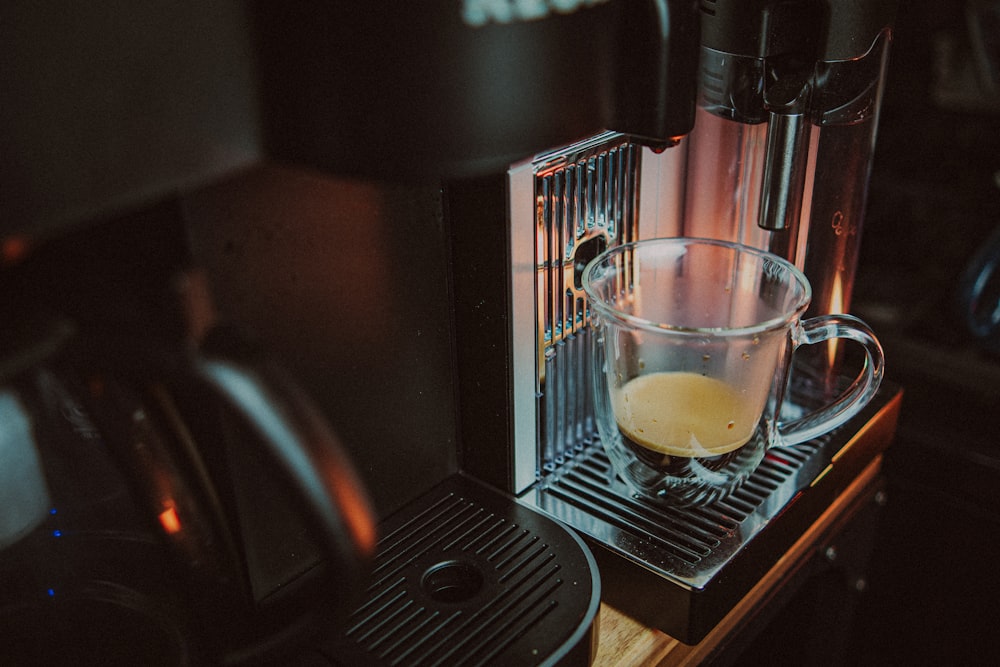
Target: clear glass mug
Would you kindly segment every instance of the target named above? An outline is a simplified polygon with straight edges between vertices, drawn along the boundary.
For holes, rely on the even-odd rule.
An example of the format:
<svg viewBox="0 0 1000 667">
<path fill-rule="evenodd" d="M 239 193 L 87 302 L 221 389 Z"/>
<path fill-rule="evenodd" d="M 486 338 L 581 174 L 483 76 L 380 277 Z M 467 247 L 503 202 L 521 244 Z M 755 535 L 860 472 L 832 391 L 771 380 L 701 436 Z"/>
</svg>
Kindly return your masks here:
<svg viewBox="0 0 1000 667">
<path fill-rule="evenodd" d="M 680 506 L 710 503 L 731 493 L 754 471 L 768 448 L 798 444 L 837 428 L 859 412 L 877 392 L 883 375 L 884 358 L 880 344 L 868 326 L 856 317 L 839 314 L 800 319 L 811 301 L 811 287 L 802 272 L 778 256 L 737 244 L 703 239 L 675 238 L 633 242 L 604 251 L 585 268 L 582 281 L 589 300 L 593 337 L 593 386 L 598 433 L 616 471 L 636 495 Z M 839 397 L 788 423 L 782 420 L 782 403 L 789 381 L 792 354 L 798 346 L 818 343 L 836 338 L 850 339 L 862 346 L 866 360 L 857 378 Z"/>
</svg>

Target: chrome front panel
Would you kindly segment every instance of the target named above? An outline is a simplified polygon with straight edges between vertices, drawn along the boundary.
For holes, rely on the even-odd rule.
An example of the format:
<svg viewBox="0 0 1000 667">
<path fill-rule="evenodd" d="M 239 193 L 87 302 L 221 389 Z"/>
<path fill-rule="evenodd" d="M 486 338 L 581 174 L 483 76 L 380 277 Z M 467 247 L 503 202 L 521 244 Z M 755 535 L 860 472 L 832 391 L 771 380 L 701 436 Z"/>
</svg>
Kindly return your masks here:
<svg viewBox="0 0 1000 667">
<path fill-rule="evenodd" d="M 683 209 L 684 169 L 687 154 L 683 144 L 657 153 L 618 133 L 605 133 L 514 166 L 508 173 L 510 230 L 512 331 L 515 492 L 520 493 L 570 459 L 580 454 L 596 437 L 596 427 L 592 418 L 589 314 L 580 279 L 583 268 L 599 251 L 637 239 L 680 235 Z"/>
<path fill-rule="evenodd" d="M 580 277 L 586 263 L 605 248 L 637 239 L 641 148 L 620 134 L 608 133 L 515 166 L 509 173 L 510 194 L 511 292 L 513 323 L 515 470 L 516 492 L 520 492 L 580 452 L 597 436 L 590 399 L 590 342 L 589 315 Z"/>
</svg>

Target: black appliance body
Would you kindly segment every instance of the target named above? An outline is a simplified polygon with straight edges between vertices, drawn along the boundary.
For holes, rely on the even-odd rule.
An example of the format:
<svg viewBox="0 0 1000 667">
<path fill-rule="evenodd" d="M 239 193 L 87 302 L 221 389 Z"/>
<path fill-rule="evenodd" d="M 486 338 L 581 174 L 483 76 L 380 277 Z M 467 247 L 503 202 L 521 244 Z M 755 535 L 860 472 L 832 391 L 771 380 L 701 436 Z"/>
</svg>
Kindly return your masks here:
<svg viewBox="0 0 1000 667">
<path fill-rule="evenodd" d="M 340 442 L 303 389 L 243 335 L 215 320 L 203 276 L 176 253 L 174 206 L 167 205 L 71 234 L 31 251 L 31 257 L 4 269 L 0 436 L 4 490 L 0 544 L 0 612 L 5 626 L 0 651 L 6 664 L 260 664 L 293 654 L 318 631 L 342 622 L 357 599 L 374 550 L 375 528 L 371 504 Z"/>
</svg>

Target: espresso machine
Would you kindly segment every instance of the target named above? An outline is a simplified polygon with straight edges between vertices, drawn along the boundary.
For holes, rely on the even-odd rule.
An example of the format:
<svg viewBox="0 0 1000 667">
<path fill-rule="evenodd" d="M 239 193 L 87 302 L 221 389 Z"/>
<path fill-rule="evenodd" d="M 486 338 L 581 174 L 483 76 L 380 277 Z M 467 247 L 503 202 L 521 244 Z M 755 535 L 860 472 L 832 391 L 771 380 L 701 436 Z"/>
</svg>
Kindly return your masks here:
<svg viewBox="0 0 1000 667">
<path fill-rule="evenodd" d="M 635 133 L 606 131 L 512 164 L 502 185 L 481 183 L 450 191 L 449 209 L 464 217 L 482 214 L 488 205 L 505 235 L 485 241 L 479 228 L 455 228 L 453 244 L 456 273 L 478 278 L 457 282 L 456 316 L 461 394 L 467 398 L 460 418 L 468 470 L 578 530 L 594 549 L 604 584 L 604 601 L 686 643 L 699 643 L 802 532 L 818 508 L 827 506 L 890 442 L 899 406 L 899 393 L 890 387 L 854 425 L 802 446 L 770 452 L 756 474 L 734 496 L 707 509 L 660 509 L 632 496 L 611 471 L 591 415 L 589 311 L 581 284 L 582 268 L 603 249 L 641 239 L 689 235 L 738 242 L 778 254 L 802 268 L 814 289 L 810 315 L 849 311 L 894 10 L 894 3 L 784 3 L 700 2 L 694 121 L 689 133 L 658 143 Z M 844 348 L 816 346 L 818 352 L 796 353 L 787 419 L 797 419 L 845 387 Z M 507 247 L 505 257 L 483 258 L 482 247 Z M 483 369 L 507 382 L 482 384 Z M 482 424 L 489 424 L 496 441 L 485 442 Z M 484 303 L 483 293 L 503 296 Z"/>
<path fill-rule="evenodd" d="M 588 311 L 579 280 L 585 263 L 610 246 L 644 237 L 695 235 L 737 240 L 781 254 L 802 266 L 814 286 L 814 313 L 848 309 L 892 19 L 892 3 L 624 0 L 404 3 L 305 2 L 292 4 L 218 0 L 66 9 L 59 3 L 9 3 L 0 11 L 2 75 L 2 168 L 1 289 L 7 321 L 28 321 L 0 367 L 2 387 L 12 393 L 65 349 L 132 381 L 166 372 L 158 356 L 133 364 L 136 336 L 178 354 L 213 355 L 255 370 L 262 356 L 281 365 L 301 388 L 258 392 L 279 402 L 286 391 L 297 397 L 290 409 L 349 459 L 377 517 L 379 541 L 366 571 L 364 520 L 354 525 L 351 542 L 298 539 L 314 529 L 315 507 L 291 504 L 310 519 L 292 531 L 263 532 L 262 540 L 307 549 L 306 565 L 276 564 L 269 590 L 281 590 L 339 543 L 338 558 L 352 564 L 345 579 L 362 584 L 341 615 L 300 634 L 269 618 L 274 645 L 307 664 L 549 664 L 592 659 L 601 600 L 687 643 L 697 644 L 891 440 L 900 394 L 887 388 L 862 416 L 827 438 L 771 456 L 734 498 L 700 510 L 663 510 L 634 499 L 610 473 L 590 416 Z M 201 415 L 205 378 L 195 393 L 170 385 L 201 440 L 227 442 L 211 473 L 240 468 L 239 442 L 264 439 L 252 409 L 232 398 L 241 384 L 206 394 L 224 407 Z M 798 389 L 802 411 L 840 382 L 840 351 L 806 363 L 815 380 Z M 241 508 L 252 502 L 258 463 L 237 475 Z M 3 429 L 23 441 L 46 416 L 33 416 Z M 286 609 L 316 607 L 315 597 L 289 595 Z M 27 527 L 51 531 L 53 519 L 40 510 Z M 360 490 L 342 511 L 364 518 Z M 0 539 L 5 560 L 24 528 Z M 85 381 L 67 394 L 100 398 Z M 259 657 L 227 646 L 230 662 Z M 99 432 L 116 432 L 114 415 L 99 420 Z M 221 339 L 204 323 L 231 322 Z M 29 345 L 38 326 L 53 344 Z M 162 520 L 143 539 L 164 540 Z M 106 415 L 97 399 L 78 408 Z M 353 472 L 333 477 L 353 490 Z"/>
</svg>

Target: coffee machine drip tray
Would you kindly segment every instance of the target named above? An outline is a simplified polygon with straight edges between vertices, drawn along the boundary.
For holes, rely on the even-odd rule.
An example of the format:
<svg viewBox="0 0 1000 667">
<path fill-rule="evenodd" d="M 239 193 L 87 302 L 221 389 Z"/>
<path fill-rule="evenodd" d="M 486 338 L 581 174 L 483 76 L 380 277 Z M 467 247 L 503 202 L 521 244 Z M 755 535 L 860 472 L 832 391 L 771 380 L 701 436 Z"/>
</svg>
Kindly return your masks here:
<svg viewBox="0 0 1000 667">
<path fill-rule="evenodd" d="M 699 642 L 768 571 L 844 489 L 888 446 L 894 432 L 901 398 L 899 389 L 886 384 L 865 410 L 845 426 L 824 437 L 795 447 L 772 450 L 748 481 L 729 498 L 705 507 L 683 509 L 662 507 L 634 497 L 615 475 L 599 441 L 583 447 L 522 498 L 524 502 L 561 520 L 577 530 L 593 548 L 600 570 L 605 601 L 636 619 L 690 645 Z"/>
<path fill-rule="evenodd" d="M 594 656 L 601 588 L 597 565 L 588 546 L 562 524 L 459 472 L 385 519 L 379 526 L 381 538 L 365 598 L 348 620 L 346 632 L 322 650 L 337 665 L 484 665 L 589 664 Z"/>
</svg>

